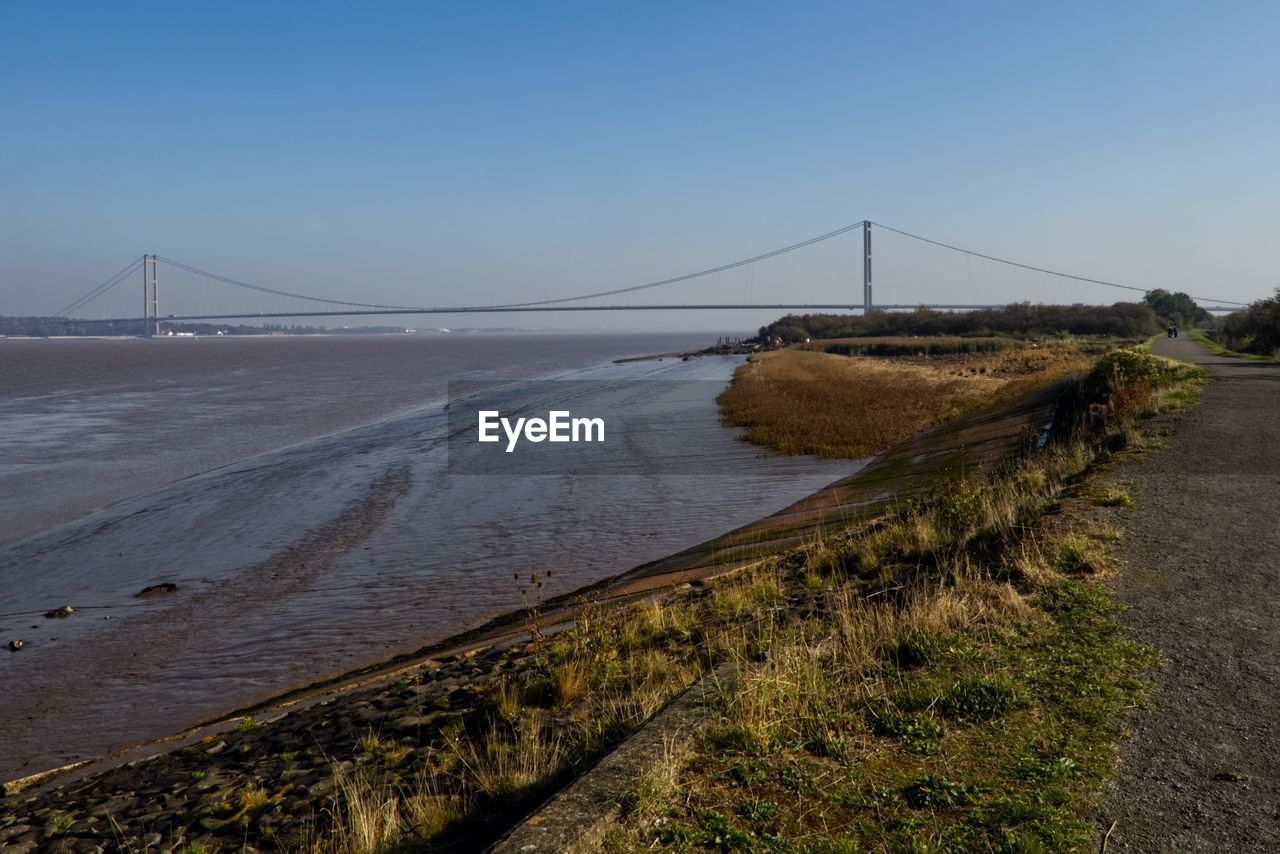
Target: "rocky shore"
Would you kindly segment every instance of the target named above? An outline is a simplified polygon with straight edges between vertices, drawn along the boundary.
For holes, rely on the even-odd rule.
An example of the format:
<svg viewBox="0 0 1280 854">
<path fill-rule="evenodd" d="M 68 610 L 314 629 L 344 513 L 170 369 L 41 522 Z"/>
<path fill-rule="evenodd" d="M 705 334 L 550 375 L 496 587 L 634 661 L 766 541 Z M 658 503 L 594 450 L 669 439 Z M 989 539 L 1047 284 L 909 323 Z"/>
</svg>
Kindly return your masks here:
<svg viewBox="0 0 1280 854">
<path fill-rule="evenodd" d="M 243 717 L 235 726 L 168 753 L 119 767 L 58 788 L 30 791 L 7 797 L 0 815 L 0 847 L 7 851 L 178 850 L 193 843 L 251 851 L 290 848 L 323 828 L 333 804 L 338 775 L 366 767 L 390 778 L 409 774 L 439 748 L 447 725 L 462 725 L 484 712 L 486 690 L 494 679 L 520 665 L 527 653 L 519 647 L 487 650 L 474 655 L 421 663 L 390 682 L 361 689 L 269 721 Z"/>
<path fill-rule="evenodd" d="M 238 718 L 180 748 L 105 770 L 69 783 L 56 778 L 7 795 L 0 810 L 0 848 L 7 852 L 200 851 L 230 850 L 249 851 L 297 850 L 323 837 L 350 806 L 348 782 L 372 790 L 411 790 L 440 769 L 440 758 L 461 733 L 483 731 L 500 711 L 504 687 L 519 679 L 519 674 L 545 666 L 549 629 L 535 617 L 520 642 L 499 643 L 470 652 L 414 662 L 365 687 L 337 693 L 325 701 L 272 716 Z M 506 798 L 485 803 L 482 820 L 460 821 L 439 843 L 440 850 L 472 851 L 492 844 L 529 813 L 548 792 L 535 785 Z M 643 607 L 696 609 L 716 593 L 713 583 L 682 583 L 649 598 Z M 825 607 L 818 593 L 802 592 L 789 598 L 780 620 L 807 618 Z M 569 764 L 567 781 L 594 761 L 596 755 L 582 755 Z M 623 740 L 635 726 L 613 733 L 611 744 Z M 568 719 L 574 710 L 559 708 L 547 713 Z"/>
</svg>

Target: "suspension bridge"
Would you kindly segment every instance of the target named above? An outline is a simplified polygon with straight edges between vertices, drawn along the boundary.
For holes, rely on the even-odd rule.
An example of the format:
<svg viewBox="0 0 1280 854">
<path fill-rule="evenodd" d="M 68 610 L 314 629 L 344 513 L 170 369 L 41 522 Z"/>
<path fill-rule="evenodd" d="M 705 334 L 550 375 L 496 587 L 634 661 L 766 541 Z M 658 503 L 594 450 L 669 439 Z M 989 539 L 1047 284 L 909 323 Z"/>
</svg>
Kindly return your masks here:
<svg viewBox="0 0 1280 854">
<path fill-rule="evenodd" d="M 160 335 L 162 323 L 362 316 L 576 312 L 775 310 L 782 311 L 839 311 L 908 310 L 922 307 L 941 310 L 966 310 L 996 307 L 1002 303 L 986 302 L 924 303 L 920 302 L 877 303 L 873 299 L 873 228 L 941 252 L 1067 283 L 1145 293 L 1153 288 L 1103 280 L 1024 263 L 938 241 L 886 225 L 864 220 L 793 244 L 720 265 L 654 281 L 574 295 L 520 302 L 466 305 L 401 305 L 337 299 L 300 293 L 232 278 L 157 254 L 144 254 L 108 279 L 48 318 L 53 323 L 141 324 L 148 334 Z M 813 299 L 784 302 L 721 302 L 713 301 L 641 303 L 598 302 L 602 300 L 686 283 L 752 267 L 860 231 L 862 239 L 862 290 L 860 298 L 846 301 Z M 180 308 L 162 316 L 160 286 L 162 264 L 166 269 L 166 281 L 174 274 L 198 284 L 182 289 L 182 294 L 166 304 L 177 304 Z M 119 310 L 122 287 L 140 272 L 143 288 L 142 313 L 136 316 Z M 1229 300 L 1192 295 L 1207 311 L 1232 312 L 1247 304 Z M 231 289 L 254 298 L 254 305 L 229 308 L 222 296 Z M 106 316 L 86 316 L 91 307 L 118 307 L 105 311 Z"/>
</svg>

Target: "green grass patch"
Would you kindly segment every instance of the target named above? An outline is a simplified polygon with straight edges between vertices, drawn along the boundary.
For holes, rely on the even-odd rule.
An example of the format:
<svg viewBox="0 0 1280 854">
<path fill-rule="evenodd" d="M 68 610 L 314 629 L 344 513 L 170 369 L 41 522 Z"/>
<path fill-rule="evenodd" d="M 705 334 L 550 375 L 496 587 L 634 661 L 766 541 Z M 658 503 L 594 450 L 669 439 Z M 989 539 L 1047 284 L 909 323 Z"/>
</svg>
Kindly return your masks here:
<svg viewBox="0 0 1280 854">
<path fill-rule="evenodd" d="M 1101 489 L 1095 495 L 1095 501 L 1099 506 L 1128 508 L 1134 506 L 1134 500 L 1128 492 L 1120 487 L 1109 486 Z"/>
<path fill-rule="evenodd" d="M 1135 349 L 1145 353 L 1150 353 L 1156 341 L 1166 336 L 1162 333 L 1151 336 L 1151 337 L 1139 344 L 1135 345 Z"/>
<path fill-rule="evenodd" d="M 847 752 L 834 756 L 815 750 L 801 727 L 782 727 L 783 735 L 768 745 L 747 737 L 726 738 L 722 729 L 709 736 L 661 810 L 657 828 L 639 829 L 620 843 L 681 850 L 904 850 L 1063 850 L 1092 848 L 1096 832 L 1082 814 L 1099 780 L 1108 774 L 1114 761 L 1118 714 L 1145 693 L 1138 674 L 1152 662 L 1152 654 L 1135 644 L 1108 618 L 1116 606 L 1107 589 L 1064 578 L 1035 598 L 1039 618 L 1019 631 L 992 631 L 990 627 L 967 629 L 944 639 L 949 642 L 928 666 L 903 671 L 886 658 L 863 679 L 833 686 L 853 697 L 879 691 L 883 698 L 867 708 Z M 783 703 L 775 711 L 785 719 L 789 711 Z"/>
<path fill-rule="evenodd" d="M 1257 361 L 1274 362 L 1280 362 L 1280 358 L 1258 354 L 1232 350 L 1216 341 L 1201 330 L 1190 330 L 1191 338 L 1205 346 L 1217 355 L 1227 356 Z"/>
</svg>

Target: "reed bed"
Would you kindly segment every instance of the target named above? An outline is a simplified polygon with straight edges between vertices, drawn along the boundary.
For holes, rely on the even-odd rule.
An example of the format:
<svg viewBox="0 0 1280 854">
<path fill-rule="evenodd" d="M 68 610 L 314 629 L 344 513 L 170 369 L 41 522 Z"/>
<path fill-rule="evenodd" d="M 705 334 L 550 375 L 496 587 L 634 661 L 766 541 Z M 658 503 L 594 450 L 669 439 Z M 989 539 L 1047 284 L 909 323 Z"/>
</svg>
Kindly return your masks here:
<svg viewBox="0 0 1280 854">
<path fill-rule="evenodd" d="M 725 424 L 741 428 L 745 440 L 782 453 L 858 459 L 879 451 L 918 432 L 1007 399 L 1089 365 L 1093 357 L 1074 344 L 1004 346 L 986 351 L 931 356 L 925 351 L 927 339 L 902 339 L 918 349 L 910 355 L 887 358 L 844 355 L 794 347 L 758 355 L 736 371 L 730 387 L 717 398 Z M 957 342 L 1008 339 L 943 339 Z"/>
<path fill-rule="evenodd" d="M 1005 350 L 1023 348 L 1024 344 L 1011 338 L 987 336 L 981 337 L 938 336 L 891 336 L 887 337 L 824 339 L 796 345 L 796 349 L 800 349 L 846 356 L 871 356 L 884 357 L 907 356 L 933 356 L 999 352 Z"/>
</svg>

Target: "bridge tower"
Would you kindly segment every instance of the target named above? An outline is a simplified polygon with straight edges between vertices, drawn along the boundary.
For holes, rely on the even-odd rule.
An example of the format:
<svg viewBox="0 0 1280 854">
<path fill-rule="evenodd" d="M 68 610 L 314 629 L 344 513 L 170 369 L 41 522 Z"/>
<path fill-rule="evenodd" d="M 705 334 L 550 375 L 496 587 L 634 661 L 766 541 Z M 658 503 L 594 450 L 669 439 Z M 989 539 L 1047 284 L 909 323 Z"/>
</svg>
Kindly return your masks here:
<svg viewBox="0 0 1280 854">
<path fill-rule="evenodd" d="M 872 287 L 872 250 L 871 221 L 864 221 L 863 226 L 864 248 L 864 316 L 872 311 L 873 306 Z"/>
<path fill-rule="evenodd" d="M 144 324 L 145 334 L 160 336 L 160 317 L 158 303 L 158 264 L 156 255 L 144 255 L 144 316 L 146 320 Z M 149 327 L 154 318 L 154 328 Z"/>
</svg>

